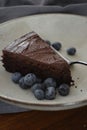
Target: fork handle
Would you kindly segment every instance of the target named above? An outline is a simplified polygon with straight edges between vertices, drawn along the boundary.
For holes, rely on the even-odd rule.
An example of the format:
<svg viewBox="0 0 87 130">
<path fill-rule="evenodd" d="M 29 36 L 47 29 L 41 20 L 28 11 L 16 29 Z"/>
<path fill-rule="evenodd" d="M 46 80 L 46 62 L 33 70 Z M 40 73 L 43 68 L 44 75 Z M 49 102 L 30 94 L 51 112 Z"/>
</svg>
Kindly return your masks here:
<svg viewBox="0 0 87 130">
<path fill-rule="evenodd" d="M 73 61 L 68 64 L 72 65 L 75 64 L 79 64 L 86 65 L 87 67 L 87 62 L 81 61 Z"/>
</svg>

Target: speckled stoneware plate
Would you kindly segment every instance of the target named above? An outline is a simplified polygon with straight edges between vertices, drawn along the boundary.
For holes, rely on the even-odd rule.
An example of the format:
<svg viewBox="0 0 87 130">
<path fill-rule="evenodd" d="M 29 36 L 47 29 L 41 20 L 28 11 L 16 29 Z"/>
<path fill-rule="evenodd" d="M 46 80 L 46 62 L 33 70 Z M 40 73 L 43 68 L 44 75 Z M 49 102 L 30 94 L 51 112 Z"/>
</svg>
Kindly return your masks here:
<svg viewBox="0 0 87 130">
<path fill-rule="evenodd" d="M 53 42 L 58 41 L 62 43 L 62 48 L 60 52 L 66 57 L 71 60 L 80 60 L 87 61 L 87 18 L 85 17 L 80 16 L 76 15 L 58 14 L 44 14 L 40 15 L 35 15 L 27 17 L 24 17 L 12 20 L 4 23 L 0 25 L 0 55 L 2 55 L 2 49 L 7 45 L 22 35 L 26 33 L 31 31 L 31 29 L 35 31 L 41 35 L 44 39 L 49 40 L 53 43 Z M 30 90 L 22 90 L 18 85 L 14 84 L 11 80 L 11 73 L 6 72 L 4 68 L 3 69 L 2 64 L 0 61 L 0 99 L 10 103 L 13 104 L 21 106 L 27 108 L 31 109 L 44 110 L 61 110 L 74 108 L 82 106 L 87 105 L 87 66 L 79 65 L 75 65 L 71 67 L 72 76 L 74 81 L 75 81 L 75 85 L 72 87 L 69 95 L 65 97 L 59 96 L 58 93 L 55 100 L 48 101 L 50 100 L 44 100 L 40 101 L 35 98 Z M 68 56 L 66 52 L 66 49 L 72 46 L 76 48 L 77 52 L 75 56 Z"/>
</svg>

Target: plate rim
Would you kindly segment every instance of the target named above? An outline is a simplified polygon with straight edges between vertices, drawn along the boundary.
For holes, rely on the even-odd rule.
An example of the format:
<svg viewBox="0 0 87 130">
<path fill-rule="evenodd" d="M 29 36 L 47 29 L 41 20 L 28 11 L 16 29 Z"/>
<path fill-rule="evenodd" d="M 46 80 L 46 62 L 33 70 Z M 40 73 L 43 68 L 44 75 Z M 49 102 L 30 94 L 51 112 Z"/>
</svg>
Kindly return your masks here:
<svg viewBox="0 0 87 130">
<path fill-rule="evenodd" d="M 31 103 L 21 101 L 8 98 L 4 97 L 5 96 L 0 96 L 0 98 L 2 101 L 9 102 L 11 104 L 19 105 L 20 106 L 25 107 L 25 105 L 27 109 L 28 108 L 31 106 L 33 110 L 35 106 L 36 107 L 41 108 L 39 107 L 43 108 L 40 110 L 44 110 L 45 107 L 47 107 L 46 111 L 47 110 L 55 110 L 54 108 L 56 108 L 56 110 L 65 110 L 66 108 L 66 110 L 71 109 L 78 108 L 84 106 L 86 106 L 87 104 L 87 99 L 79 101 L 66 103 L 61 103 L 57 104 L 57 103 L 52 104 L 48 104 L 44 103 L 46 104 Z M 49 109 L 52 108 L 54 109 Z"/>
<path fill-rule="evenodd" d="M 37 14 L 32 14 L 28 16 L 29 15 L 25 16 L 22 16 L 15 18 L 10 19 L 1 23 L 0 22 L 0 27 L 5 24 L 18 20 L 25 19 L 29 17 L 35 16 L 40 15 L 38 16 L 43 15 L 56 15 L 54 14 L 59 15 L 61 15 L 74 16 L 78 17 L 87 18 L 87 16 L 79 15 L 80 14 L 76 14 L 62 13 L 45 13 L 39 14 L 41 13 Z"/>
</svg>

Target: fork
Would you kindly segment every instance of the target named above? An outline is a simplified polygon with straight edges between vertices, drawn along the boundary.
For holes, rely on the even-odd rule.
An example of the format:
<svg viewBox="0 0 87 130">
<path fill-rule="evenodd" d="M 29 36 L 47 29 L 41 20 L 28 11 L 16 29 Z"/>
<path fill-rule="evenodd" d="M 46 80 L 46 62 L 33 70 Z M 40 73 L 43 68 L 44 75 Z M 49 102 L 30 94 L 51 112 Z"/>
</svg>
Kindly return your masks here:
<svg viewBox="0 0 87 130">
<path fill-rule="evenodd" d="M 49 46 L 53 49 L 53 51 L 62 57 L 70 66 L 75 64 L 79 64 L 86 65 L 87 67 L 87 62 L 81 61 L 75 60 L 77 61 L 71 61 L 66 58 L 60 53 L 55 49 L 52 47 L 52 45 Z"/>
<path fill-rule="evenodd" d="M 62 57 L 70 66 L 75 64 L 79 64 L 86 65 L 87 67 L 87 62 L 81 61 L 75 60 L 77 61 L 71 61 L 66 58 L 60 53 L 55 49 L 51 46 L 53 45 L 50 45 L 50 46 L 54 52 Z M 1 62 L 3 60 L 1 59 L 0 59 Z"/>
</svg>

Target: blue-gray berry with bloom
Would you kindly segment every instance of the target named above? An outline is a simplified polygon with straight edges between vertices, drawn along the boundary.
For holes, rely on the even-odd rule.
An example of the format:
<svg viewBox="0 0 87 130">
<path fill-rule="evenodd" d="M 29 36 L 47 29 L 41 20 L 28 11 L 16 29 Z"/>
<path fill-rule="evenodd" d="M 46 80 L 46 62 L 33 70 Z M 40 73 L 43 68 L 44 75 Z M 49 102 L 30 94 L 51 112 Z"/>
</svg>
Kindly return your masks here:
<svg viewBox="0 0 87 130">
<path fill-rule="evenodd" d="M 28 86 L 24 83 L 24 77 L 22 77 L 19 81 L 19 86 L 23 89 L 28 89 L 30 87 Z"/>
<path fill-rule="evenodd" d="M 45 94 L 45 98 L 49 100 L 52 100 L 56 98 L 56 89 L 53 87 L 48 87 L 46 90 Z"/>
<path fill-rule="evenodd" d="M 61 96 L 67 96 L 69 94 L 70 90 L 70 86 L 64 83 L 65 84 L 61 84 L 58 88 L 58 91 Z"/>
<path fill-rule="evenodd" d="M 52 45 L 55 49 L 59 51 L 61 49 L 62 45 L 60 42 L 56 42 L 52 44 Z"/>
<path fill-rule="evenodd" d="M 24 83 L 28 86 L 32 86 L 35 82 L 36 84 L 37 79 L 35 74 L 31 73 L 30 73 L 26 75 L 25 75 L 24 79 Z"/>
<path fill-rule="evenodd" d="M 68 49 L 67 50 L 67 54 L 70 55 L 75 55 L 76 51 L 76 48 L 72 47 Z"/>
<path fill-rule="evenodd" d="M 43 100 L 45 96 L 44 91 L 41 89 L 36 89 L 34 92 L 34 96 L 39 100 Z"/>
<path fill-rule="evenodd" d="M 42 89 L 43 91 L 42 84 L 38 83 L 35 83 L 31 88 L 31 90 L 34 94 L 34 91 L 38 89 Z"/>
<path fill-rule="evenodd" d="M 13 73 L 11 78 L 14 83 L 18 83 L 20 79 L 22 76 L 23 75 L 19 72 L 14 72 L 16 73 Z"/>
<path fill-rule="evenodd" d="M 44 80 L 43 84 L 45 88 L 50 87 L 51 86 L 56 88 L 57 84 L 55 80 L 56 79 L 50 78 L 48 78 Z"/>
</svg>

